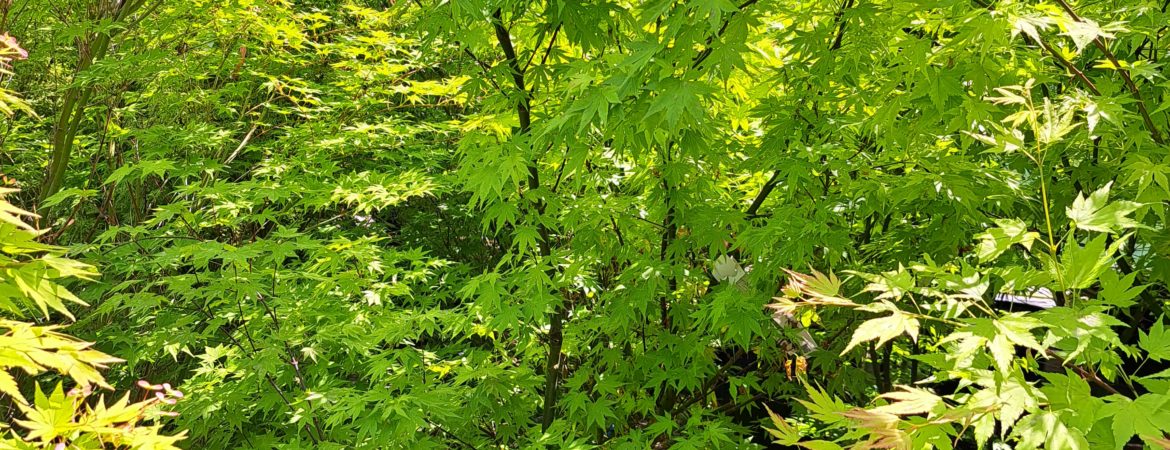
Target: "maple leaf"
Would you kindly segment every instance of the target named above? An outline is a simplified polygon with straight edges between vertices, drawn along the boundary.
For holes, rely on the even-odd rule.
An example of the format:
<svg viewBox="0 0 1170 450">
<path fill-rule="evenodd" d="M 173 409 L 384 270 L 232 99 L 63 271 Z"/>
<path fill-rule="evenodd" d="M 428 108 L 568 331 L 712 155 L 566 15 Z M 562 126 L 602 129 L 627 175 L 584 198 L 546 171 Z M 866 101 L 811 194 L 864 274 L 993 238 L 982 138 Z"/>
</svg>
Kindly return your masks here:
<svg viewBox="0 0 1170 450">
<path fill-rule="evenodd" d="M 1111 425 L 1116 448 L 1120 448 L 1135 435 L 1152 436 L 1163 436 L 1165 424 L 1170 424 L 1170 411 L 1165 407 L 1170 397 L 1160 394 L 1144 394 L 1135 399 L 1131 399 L 1120 396 L 1109 397 L 1109 401 L 1102 409 L 1103 417 L 1112 417 Z"/>
<path fill-rule="evenodd" d="M 1131 201 L 1109 201 L 1109 195 L 1112 181 L 1086 197 L 1079 193 L 1071 206 L 1066 209 L 1066 213 L 1077 228 L 1089 231 L 1106 232 L 1117 232 L 1122 229 L 1138 227 L 1139 223 L 1128 217 L 1142 205 Z"/>
</svg>

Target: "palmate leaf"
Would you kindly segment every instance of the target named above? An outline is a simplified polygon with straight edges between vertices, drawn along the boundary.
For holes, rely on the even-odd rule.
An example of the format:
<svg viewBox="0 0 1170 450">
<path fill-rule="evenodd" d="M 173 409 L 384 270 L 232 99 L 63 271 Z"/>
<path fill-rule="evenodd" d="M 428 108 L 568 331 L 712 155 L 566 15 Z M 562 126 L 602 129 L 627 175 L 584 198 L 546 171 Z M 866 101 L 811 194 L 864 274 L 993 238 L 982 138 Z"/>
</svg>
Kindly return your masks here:
<svg viewBox="0 0 1170 450">
<path fill-rule="evenodd" d="M 748 448 L 757 398 L 788 405 L 787 444 L 805 448 L 952 447 L 973 427 L 983 442 L 995 431 L 1012 447 L 1077 445 L 1039 437 L 1090 430 L 1065 411 L 1089 400 L 1045 401 L 1046 393 L 1021 348 L 1049 347 L 1098 372 L 1128 349 L 1111 340 L 1109 315 L 1137 299 L 1134 285 L 1150 283 L 1149 296 L 1164 292 L 1164 248 L 1145 230 L 1132 242 L 1133 280 L 1114 274 L 1108 237 L 1100 249 L 1093 240 L 1110 217 L 1137 221 L 1138 212 L 1084 207 L 1053 262 L 1034 252 L 1037 225 L 1046 222 L 1033 189 L 1043 182 L 1052 205 L 1072 204 L 1080 184 L 1097 187 L 1116 176 L 1115 198 L 1150 205 L 1142 223 L 1160 224 L 1165 185 L 1134 186 L 1124 167 L 1165 158 L 1118 73 L 1088 70 L 1073 50 L 1112 34 L 1151 109 L 1165 97 L 1166 86 L 1143 82 L 1135 58 L 1151 58 L 1162 19 L 1155 0 L 1071 2 L 1084 23 L 1050 3 L 849 1 L 570 1 L 181 2 L 148 11 L 106 60 L 69 83 L 70 58 L 51 58 L 95 31 L 48 6 L 53 0 L 31 0 L 11 29 L 39 31 L 36 69 L 54 75 L 11 83 L 51 99 L 73 86 L 94 90 L 66 171 L 65 182 L 98 191 L 89 201 L 60 201 L 48 219 L 71 225 L 43 239 L 71 243 L 108 272 L 77 297 L 100 305 L 76 326 L 136 362 L 118 378 L 143 371 L 182 378 L 196 393 L 172 426 L 195 428 L 195 447 L 552 448 Z M 808 375 L 823 381 L 804 410 L 788 396 L 798 383 L 779 370 L 796 350 L 768 325 L 760 299 L 773 295 L 783 267 L 813 266 L 829 274 L 795 277 L 776 307 L 790 324 L 804 318 L 809 334 L 851 348 L 849 357 L 810 350 Z M 1034 316 L 1042 325 L 982 308 L 992 292 L 1060 291 L 1063 281 L 1102 289 L 1063 293 L 1070 306 Z M 914 373 L 962 379 L 962 388 L 941 402 L 924 386 L 900 389 L 873 403 L 875 389 Z M 20 148 L 52 142 L 53 122 L 13 119 L 9 141 Z M 51 152 L 16 152 L 2 169 L 21 183 L 33 183 Z M 941 260 L 926 270 L 892 270 L 922 256 Z M 1132 36 L 1089 21 L 1126 20 L 1136 28 Z M 906 358 L 928 354 L 932 373 L 909 369 Z M 831 273 L 851 270 L 876 272 L 843 282 Z M 70 271 L 44 259 L 36 274 Z M 891 351 L 862 356 L 856 347 L 876 344 Z M 1111 305 L 1083 305 L 1095 291 Z M 969 335 L 938 345 L 952 329 Z M 803 432 L 839 440 L 801 441 Z M 1140 329 L 1152 349 L 1159 333 Z M 21 296 L 14 280 L 0 295 Z M 42 251 L 27 251 L 15 260 L 39 259 Z M 995 147 L 984 153 L 966 135 Z M 711 259 L 734 253 L 736 264 Z"/>
<path fill-rule="evenodd" d="M 967 326 L 959 329 L 944 338 L 941 343 L 955 342 L 958 347 L 947 356 L 963 360 L 984 352 L 989 352 L 998 371 L 1003 374 L 1012 373 L 1012 362 L 1015 358 L 1015 346 L 1021 346 L 1038 351 L 1043 351 L 1044 347 L 1030 331 L 1045 325 L 1039 320 L 1021 313 L 1013 313 L 997 319 L 981 318 L 967 320 Z"/>
<path fill-rule="evenodd" d="M 1042 375 L 1048 383 L 1041 386 L 1041 390 L 1049 402 L 1049 410 L 1058 411 L 1062 422 L 1069 427 L 1079 430 L 1090 430 L 1099 418 L 1099 409 L 1105 402 L 1098 397 L 1094 397 L 1087 381 L 1080 375 L 1070 369 L 1063 374 L 1059 373 L 1046 373 Z"/>
<path fill-rule="evenodd" d="M 1128 216 L 1141 207 L 1141 204 L 1130 201 L 1108 201 L 1112 182 L 1093 192 L 1087 199 L 1082 193 L 1078 195 L 1071 206 L 1066 209 L 1066 213 L 1077 229 L 1107 233 L 1115 233 L 1125 229 L 1139 227 L 1139 223 Z"/>
<path fill-rule="evenodd" d="M 0 223 L 7 224 L 31 232 L 35 230 L 32 226 L 24 222 L 23 218 L 33 218 L 37 217 L 35 214 L 21 209 L 4 200 L 4 196 L 18 191 L 14 189 L 4 187 L 0 187 Z"/>
<path fill-rule="evenodd" d="M 1046 342 L 1060 342 L 1060 350 L 1068 352 L 1062 356 L 1067 361 L 1077 361 L 1083 353 L 1097 354 L 1112 348 L 1121 348 L 1123 345 L 1115 330 L 1125 326 L 1124 322 L 1113 316 L 1106 313 L 1106 308 L 1100 305 L 1079 305 L 1074 307 L 1064 308 L 1053 308 L 1033 314 L 1045 323 L 1049 330 Z M 1076 348 L 1071 348 L 1070 343 L 1074 343 Z"/>
<path fill-rule="evenodd" d="M 19 389 L 19 386 L 13 376 L 5 370 L 0 370 L 0 393 L 8 395 L 17 400 L 18 404 L 26 404 L 27 401 Z"/>
<path fill-rule="evenodd" d="M 0 338 L 0 368 L 18 368 L 30 374 L 38 374 L 50 369 L 71 377 L 81 386 L 98 385 L 104 387 L 110 387 L 97 370 L 122 360 L 89 348 L 91 344 L 77 340 L 54 330 L 58 327 L 44 327 L 16 321 L 0 320 L 0 327 L 7 330 Z"/>
<path fill-rule="evenodd" d="M 660 81 L 657 86 L 658 95 L 651 104 L 647 114 L 647 119 L 659 122 L 665 122 L 668 127 L 673 128 L 681 124 L 692 124 L 700 121 L 706 114 L 706 110 L 703 106 L 704 97 L 711 92 L 710 87 L 694 82 L 671 78 Z"/>
<path fill-rule="evenodd" d="M 1048 260 L 1049 270 L 1062 290 L 1075 289 L 1083 289 L 1090 286 L 1106 271 L 1110 268 L 1114 256 L 1129 236 L 1124 236 L 1116 239 L 1106 248 L 1106 242 L 1109 235 L 1102 234 L 1088 241 L 1083 247 L 1075 241 L 1065 244 L 1062 250 L 1059 263 Z"/>
<path fill-rule="evenodd" d="M 1041 39 L 1040 32 L 1053 25 L 1053 20 L 1048 16 L 1033 14 L 1028 15 L 1008 17 L 1012 25 L 1011 35 L 1014 37 L 1022 33 L 1030 38 L 1035 42 L 1039 42 Z"/>
<path fill-rule="evenodd" d="M 879 293 L 877 299 L 901 299 L 907 294 L 915 290 L 916 286 L 913 274 L 900 264 L 898 269 L 878 274 L 857 274 L 869 282 L 863 289 L 868 292 L 875 292 Z"/>
<path fill-rule="evenodd" d="M 1166 406 L 1170 398 L 1162 394 L 1144 394 L 1133 400 L 1120 396 L 1107 397 L 1108 401 L 1102 409 L 1103 416 L 1112 417 L 1111 422 L 1115 448 L 1120 448 L 1135 435 L 1146 436 L 1162 436 L 1170 425 L 1170 410 Z"/>
<path fill-rule="evenodd" d="M 1070 18 L 1066 18 L 1060 22 L 1062 26 L 1065 30 L 1062 34 L 1067 36 L 1072 39 L 1079 52 L 1089 45 L 1098 38 L 1111 39 L 1115 37 L 1113 34 L 1105 30 L 1093 20 L 1081 18 L 1080 20 L 1075 20 Z"/>
<path fill-rule="evenodd" d="M 879 395 L 880 398 L 890 401 L 889 404 L 871 408 L 869 411 L 899 415 L 926 414 L 930 412 L 943 403 L 943 399 L 929 391 L 908 386 L 899 386 L 897 391 L 890 392 Z"/>
<path fill-rule="evenodd" d="M 1089 443 L 1084 434 L 1081 430 L 1068 427 L 1061 414 L 1051 411 L 1045 411 L 1026 416 L 1016 424 L 1013 433 L 1019 440 L 1017 449 L 1037 449 L 1042 447 L 1046 449 L 1083 450 L 1089 450 Z"/>
<path fill-rule="evenodd" d="M 619 102 L 618 94 L 613 86 L 605 85 L 601 85 L 587 90 L 585 94 L 574 102 L 572 110 L 581 114 L 577 131 L 579 133 L 584 130 L 592 123 L 594 118 L 598 119 L 598 125 L 605 125 L 608 119 L 610 106 Z"/>
<path fill-rule="evenodd" d="M 1131 306 L 1136 302 L 1132 301 L 1146 289 L 1145 285 L 1137 286 L 1133 286 L 1138 272 L 1131 273 L 1125 276 L 1121 276 L 1115 271 L 1107 270 L 1100 275 L 1099 280 L 1101 289 L 1098 293 L 1099 300 L 1107 304 L 1123 308 Z"/>
<path fill-rule="evenodd" d="M 41 444 L 45 449 L 57 442 L 69 442 L 81 448 L 119 448 L 165 450 L 178 450 L 176 443 L 185 438 L 185 433 L 169 436 L 161 434 L 160 426 L 136 426 L 158 401 L 154 398 L 131 404 L 128 393 L 112 404 L 107 405 L 105 398 L 99 398 L 92 405 L 84 400 L 85 391 L 79 390 L 65 391 L 59 382 L 52 391 L 46 394 L 38 383 L 35 389 L 35 400 L 33 405 L 19 404 L 26 418 L 14 421 L 29 431 L 22 441 Z M 14 444 L 0 440 L 1 444 Z M 93 447 L 86 446 L 102 443 Z"/>
<path fill-rule="evenodd" d="M 793 445 L 800 441 L 801 436 L 797 430 L 793 427 L 781 416 L 772 411 L 771 408 L 765 405 L 767 411 L 774 427 L 765 429 L 777 440 L 774 442 L 782 445 Z"/>
<path fill-rule="evenodd" d="M 1029 231 L 1025 223 L 1017 219 L 999 219 L 994 222 L 998 225 L 975 237 L 980 240 L 977 251 L 977 255 L 982 263 L 993 260 L 1004 253 L 1014 245 L 1018 244 L 1029 250 L 1034 242 L 1040 236 L 1037 232 Z"/>
<path fill-rule="evenodd" d="M 1170 360 L 1170 335 L 1165 328 L 1163 318 L 1159 318 L 1147 332 L 1140 332 L 1139 346 L 1146 351 L 1149 358 L 1155 361 Z"/>
<path fill-rule="evenodd" d="M 1142 60 L 1137 60 L 1129 65 L 1128 70 L 1132 77 L 1141 77 L 1151 82 L 1156 82 L 1157 80 L 1166 78 L 1162 72 L 1163 63 L 1158 63 Z"/>
<path fill-rule="evenodd" d="M 1124 105 L 1128 100 L 1102 96 L 1085 101 L 1083 108 L 1086 118 L 1086 124 L 1089 132 L 1094 132 L 1103 120 L 1116 126 L 1122 126 L 1122 119 L 1126 113 Z"/>
<path fill-rule="evenodd" d="M 876 340 L 876 345 L 880 346 L 902 334 L 906 334 L 916 341 L 919 329 L 919 320 L 895 309 L 889 316 L 867 320 L 857 327 L 853 334 L 852 338 L 841 354 L 847 353 L 856 346 L 865 342 Z"/>
<path fill-rule="evenodd" d="M 49 309 L 56 311 L 73 320 L 74 316 L 65 305 L 63 299 L 82 305 L 87 304 L 63 287 L 45 278 L 43 272 L 37 271 L 35 267 L 25 266 L 18 270 L 5 270 L 6 274 L 26 298 L 32 301 L 45 317 L 49 317 Z"/>
<path fill-rule="evenodd" d="M 898 426 L 902 421 L 896 414 L 876 412 L 859 408 L 854 408 L 840 414 L 856 423 L 858 428 L 869 433 L 869 438 L 864 444 L 864 448 L 908 448 L 910 441 L 910 435 Z"/>
<path fill-rule="evenodd" d="M 809 440 L 801 441 L 801 434 L 796 428 L 789 424 L 785 418 L 778 415 L 765 405 L 767 411 L 774 427 L 764 429 L 775 438 L 774 442 L 781 445 L 790 446 L 796 446 L 811 450 L 839 450 L 844 448 L 833 442 L 821 440 Z"/>
<path fill-rule="evenodd" d="M 128 404 L 128 394 L 110 407 L 101 399 L 91 403 L 84 398 L 94 386 L 112 388 L 99 371 L 122 360 L 93 349 L 91 344 L 59 332 L 60 326 L 42 326 L 0 318 L 0 392 L 15 400 L 15 404 L 24 414 L 24 418 L 15 420 L 27 433 L 0 440 L 0 446 L 7 448 L 44 447 L 58 443 L 70 443 L 78 447 L 114 445 L 132 448 L 173 449 L 183 435 L 169 436 L 161 434 L 158 426 L 136 426 L 161 398 L 154 398 L 134 404 Z M 32 227 L 14 225 L 5 221 L 0 223 L 0 261 L 5 267 L 0 274 L 0 288 L 5 288 L 7 294 L 24 300 L 47 317 L 49 308 L 73 318 L 63 301 L 86 304 L 53 279 L 68 277 L 89 278 L 97 274 L 92 266 L 58 256 L 63 250 L 34 242 Z M 77 386 L 66 395 L 60 382 L 49 395 L 36 383 L 34 402 L 29 404 L 12 374 L 16 370 L 35 376 L 50 370 L 69 377 Z M 0 211 L 19 211 L 0 198 Z"/>
<path fill-rule="evenodd" d="M 822 388 L 805 383 L 805 388 L 808 400 L 801 399 L 797 400 L 810 411 L 817 419 L 830 424 L 839 422 L 843 419 L 840 414 L 851 409 L 845 403 Z"/>
<path fill-rule="evenodd" d="M 977 377 L 974 384 L 981 387 L 965 400 L 964 410 L 977 412 L 980 418 L 975 425 L 975 433 L 979 442 L 985 442 L 997 427 L 1004 436 L 1024 414 L 1037 411 L 1045 400 L 1044 394 L 1026 380 L 1019 370 L 1005 376 L 1001 374 L 989 374 Z"/>
<path fill-rule="evenodd" d="M 785 273 L 789 276 L 789 283 L 785 288 L 785 293 L 793 297 L 800 295 L 805 295 L 814 299 L 838 303 L 844 305 L 853 303 L 839 297 L 842 285 L 842 281 L 832 272 L 825 274 L 815 270 L 811 271 L 811 274 L 807 275 L 785 269 Z"/>
</svg>

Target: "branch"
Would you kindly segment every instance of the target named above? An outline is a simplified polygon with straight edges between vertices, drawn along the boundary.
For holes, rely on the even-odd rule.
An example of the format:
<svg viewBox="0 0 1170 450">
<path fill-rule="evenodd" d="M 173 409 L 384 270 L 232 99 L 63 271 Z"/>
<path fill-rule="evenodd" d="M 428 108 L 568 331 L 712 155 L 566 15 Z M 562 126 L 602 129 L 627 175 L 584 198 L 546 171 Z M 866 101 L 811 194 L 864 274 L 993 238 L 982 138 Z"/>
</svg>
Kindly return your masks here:
<svg viewBox="0 0 1170 450">
<path fill-rule="evenodd" d="M 541 65 L 543 65 L 546 61 L 556 40 L 562 25 L 558 24 L 549 40 L 544 54 L 541 60 Z M 531 65 L 536 55 L 535 49 L 530 55 L 523 69 L 525 73 Z"/>
<path fill-rule="evenodd" d="M 1166 143 L 1158 129 L 1156 128 L 1148 111 L 1139 89 L 1133 81 L 1128 70 L 1122 67 L 1122 66 L 1114 54 L 1108 47 L 1102 38 L 1098 36 L 1093 41 L 1096 47 L 1103 52 L 1106 57 L 1121 75 L 1127 87 L 1136 101 L 1140 113 L 1147 128 L 1155 142 L 1159 144 L 1164 144 Z M 1075 22 L 1082 22 L 1083 20 L 1073 9 L 1067 0 L 1055 0 Z"/>
<path fill-rule="evenodd" d="M 501 10 L 497 9 L 492 16 L 492 24 L 499 44 L 505 56 L 507 64 L 511 72 L 515 89 L 521 95 L 516 107 L 519 125 L 519 134 L 527 134 L 531 128 L 531 116 L 530 99 L 525 86 L 524 70 L 520 67 L 515 49 L 511 39 L 510 33 L 503 23 Z M 537 165 L 533 163 L 528 166 L 529 176 L 528 182 L 530 190 L 538 189 L 540 185 Z M 547 236 L 542 241 L 542 252 L 547 250 Z M 543 211 L 542 203 L 538 202 L 539 211 Z"/>
<path fill-rule="evenodd" d="M 485 74 L 485 77 L 492 86 L 501 93 L 505 92 L 496 82 L 490 72 L 490 67 L 476 56 L 470 49 L 463 45 L 463 52 L 473 59 Z"/>
<path fill-rule="evenodd" d="M 446 429 L 441 425 L 437 423 L 428 420 L 427 422 L 433 427 L 439 431 L 446 435 L 461 445 L 471 449 L 475 450 L 477 447 L 468 442 L 451 432 Z"/>
<path fill-rule="evenodd" d="M 1146 46 L 1154 42 L 1148 35 L 1135 50 L 1135 59 L 1140 59 L 1143 51 L 1146 47 Z M 1152 62 L 1156 62 L 1157 53 L 1156 49 L 1151 49 L 1148 59 Z M 1165 13 L 1170 5 L 1170 0 L 1165 0 L 1162 5 L 1161 12 Z M 1154 36 L 1160 36 L 1170 25 L 1160 27 L 1154 34 Z"/>
<path fill-rule="evenodd" d="M 758 211 L 764 202 L 778 184 L 780 175 L 779 171 L 774 171 L 772 176 L 763 186 L 744 214 L 749 218 L 753 218 L 757 215 Z M 845 11 L 854 5 L 855 0 L 845 0 L 842 4 L 841 9 L 836 13 L 835 20 L 838 24 L 838 29 L 834 41 L 829 50 L 833 51 L 837 50 L 841 47 L 846 23 L 844 16 Z M 794 112 L 796 116 L 813 126 L 812 122 L 805 118 L 798 111 Z"/>
<path fill-rule="evenodd" d="M 694 60 L 691 66 L 692 69 L 696 68 L 712 54 L 713 50 L 712 45 L 715 39 L 723 36 L 731 20 L 734 16 L 748 7 L 757 3 L 760 0 L 746 0 L 745 2 L 739 5 L 736 11 L 732 13 L 728 18 L 724 20 L 720 28 L 717 33 L 706 40 L 705 47 Z"/>
<path fill-rule="evenodd" d="M 237 147 L 228 157 L 225 161 L 225 166 L 231 163 L 247 145 L 253 136 L 254 132 L 256 131 L 260 124 L 255 123 L 246 134 Z"/>
<path fill-rule="evenodd" d="M 1037 40 L 1037 43 L 1043 48 L 1055 59 L 1063 66 L 1073 73 L 1076 78 L 1082 81 L 1091 92 L 1095 95 L 1100 95 L 1100 92 L 1093 82 L 1078 68 L 1074 64 L 1063 57 L 1059 52 L 1046 42 Z"/>
<path fill-rule="evenodd" d="M 501 10 L 497 8 L 492 17 L 492 24 L 499 44 L 504 54 L 513 79 L 514 86 L 521 96 L 517 104 L 517 112 L 520 125 L 520 133 L 524 134 L 530 130 L 531 122 L 529 101 L 525 86 L 524 71 L 519 65 L 516 52 L 511 39 L 510 33 L 503 23 Z"/>
<path fill-rule="evenodd" d="M 554 308 L 549 314 L 548 350 L 546 361 L 541 424 L 543 431 L 547 431 L 553 422 L 559 396 L 560 363 L 563 358 L 563 326 L 568 317 L 568 306 L 562 297 L 562 303 Z M 512 74 L 514 87 L 519 96 L 516 107 L 519 124 L 518 135 L 528 134 L 531 130 L 530 98 L 525 86 L 524 71 L 520 66 L 510 33 L 503 22 L 501 9 L 497 9 L 492 13 L 491 21 L 499 45 L 506 58 L 506 62 Z M 550 242 L 550 231 L 544 221 L 538 218 L 544 213 L 546 205 L 540 198 L 534 199 L 540 239 L 539 252 L 542 258 L 547 258 L 551 255 Z M 531 161 L 528 166 L 529 176 L 528 181 L 529 189 L 534 191 L 540 188 L 539 172 L 536 161 Z M 547 271 L 548 277 L 553 278 L 555 267 L 550 267 Z"/>
<path fill-rule="evenodd" d="M 837 24 L 838 28 L 833 42 L 830 47 L 830 50 L 836 50 L 840 48 L 842 44 L 845 30 L 846 30 L 847 21 L 844 16 L 846 10 L 853 7 L 855 0 L 846 0 L 842 3 L 841 7 L 835 15 L 834 20 Z"/>
<path fill-rule="evenodd" d="M 705 381 L 703 385 L 696 394 L 685 402 L 677 406 L 671 413 L 671 415 L 677 415 L 682 413 L 694 404 L 706 398 L 711 392 L 717 382 L 724 377 L 728 368 L 732 366 L 741 358 L 747 355 L 743 348 L 739 348 L 735 354 L 730 359 L 727 364 L 719 367 L 715 373 Z"/>
<path fill-rule="evenodd" d="M 766 199 L 778 184 L 779 182 L 780 171 L 776 170 L 770 178 L 765 183 L 749 207 L 745 210 L 745 214 L 750 218 L 754 217 Z"/>
</svg>

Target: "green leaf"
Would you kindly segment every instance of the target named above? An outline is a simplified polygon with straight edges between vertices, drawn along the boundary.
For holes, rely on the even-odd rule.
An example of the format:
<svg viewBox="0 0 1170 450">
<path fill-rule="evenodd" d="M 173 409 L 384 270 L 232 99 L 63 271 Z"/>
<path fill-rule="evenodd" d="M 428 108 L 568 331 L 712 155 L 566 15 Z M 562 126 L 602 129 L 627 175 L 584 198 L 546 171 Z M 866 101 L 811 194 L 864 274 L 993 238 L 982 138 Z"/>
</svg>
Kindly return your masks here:
<svg viewBox="0 0 1170 450">
<path fill-rule="evenodd" d="M 1012 246 L 1018 244 L 1027 249 L 1031 249 L 1032 244 L 1039 236 L 1038 232 L 1029 231 L 1025 223 L 1017 219 L 998 219 L 994 222 L 998 225 L 975 237 L 981 240 L 978 247 L 977 254 L 981 262 L 992 261 L 1008 250 Z"/>
<path fill-rule="evenodd" d="M 1105 403 L 1100 398 L 1094 397 L 1087 381 L 1081 376 L 1069 369 L 1065 374 L 1055 373 L 1042 373 L 1048 384 L 1041 386 L 1041 390 L 1049 403 L 1049 409 L 1053 411 L 1060 411 L 1060 417 L 1063 422 L 1070 427 L 1079 430 L 1090 430 L 1099 418 L 1099 409 Z"/>
<path fill-rule="evenodd" d="M 1084 18 L 1079 19 L 1081 20 L 1071 19 L 1061 21 L 1066 30 L 1062 34 L 1071 38 L 1076 46 L 1078 51 L 1081 51 L 1095 40 L 1099 38 L 1110 39 L 1115 37 L 1114 35 L 1105 31 L 1094 21 Z"/>
<path fill-rule="evenodd" d="M 1042 446 L 1046 449 L 1054 449 L 1074 450 L 1089 449 L 1089 444 L 1082 431 L 1078 429 L 1068 427 L 1064 422 L 1060 414 L 1050 411 L 1044 411 L 1024 417 L 1016 424 L 1013 434 L 1020 439 L 1016 449 L 1037 449 Z"/>
<path fill-rule="evenodd" d="M 1161 436 L 1170 424 L 1170 409 L 1166 408 L 1168 397 L 1161 394 L 1145 394 L 1133 400 L 1119 396 L 1112 396 L 1102 409 L 1103 416 L 1112 418 L 1112 426 L 1115 448 L 1120 448 L 1135 435 L 1150 436 Z"/>
<path fill-rule="evenodd" d="M 1170 360 L 1170 335 L 1165 328 L 1163 317 L 1160 317 L 1150 328 L 1148 332 L 1139 332 L 1139 344 L 1141 348 L 1147 352 L 1147 357 L 1155 361 Z"/>
<path fill-rule="evenodd" d="M 1022 33 L 1031 38 L 1033 42 L 1038 42 L 1041 40 L 1040 31 L 1052 26 L 1052 20 L 1046 16 L 1038 15 L 1015 16 L 1008 17 L 1012 25 L 1011 35 L 1014 37 Z"/>
<path fill-rule="evenodd" d="M 574 102 L 574 109 L 580 111 L 581 116 L 577 132 L 579 133 L 587 128 L 592 122 L 593 118 L 597 117 L 599 125 L 604 125 L 607 121 L 611 105 L 619 102 L 620 100 L 615 90 L 610 86 L 599 86 L 587 90 L 584 96 Z"/>
<path fill-rule="evenodd" d="M 1110 233 L 1139 226 L 1138 222 L 1127 217 L 1141 206 L 1139 203 L 1127 201 L 1117 201 L 1109 202 L 1109 194 L 1112 183 L 1111 182 L 1094 192 L 1087 199 L 1080 193 L 1071 206 L 1066 209 L 1066 213 L 1075 227 L 1083 230 Z"/>
<path fill-rule="evenodd" d="M 1104 303 L 1120 308 L 1126 308 L 1136 304 L 1133 300 L 1143 292 L 1146 286 L 1133 286 L 1134 281 L 1136 280 L 1137 272 L 1133 272 L 1123 277 L 1119 275 L 1116 271 L 1106 270 L 1099 277 L 1099 281 L 1101 289 L 1098 293 L 1098 298 Z"/>
<path fill-rule="evenodd" d="M 816 419 L 830 424 L 839 422 L 845 419 L 839 414 L 850 409 L 845 403 L 820 387 L 815 387 L 810 384 L 805 383 L 806 392 L 809 400 L 799 399 L 797 400 L 810 411 Z"/>
<path fill-rule="evenodd" d="M 945 337 L 940 343 L 957 342 L 960 347 L 958 352 L 952 353 L 952 357 L 967 358 L 985 351 L 990 353 L 996 368 L 1002 374 L 1012 373 L 1012 362 L 1015 358 L 1015 346 L 1021 346 L 1042 352 L 1045 348 L 1036 339 L 1031 330 L 1045 326 L 1039 320 L 1022 313 L 1013 313 L 997 319 L 978 318 L 967 321 L 968 325 Z"/>
<path fill-rule="evenodd" d="M 1053 277 L 1058 283 L 1062 290 L 1087 288 L 1096 282 L 1099 277 L 1112 265 L 1114 255 L 1128 236 L 1115 239 L 1113 243 L 1106 248 L 1107 235 L 1102 234 L 1094 238 L 1083 246 L 1076 242 L 1069 242 L 1063 247 L 1059 264 L 1053 264 L 1049 262 Z"/>
</svg>

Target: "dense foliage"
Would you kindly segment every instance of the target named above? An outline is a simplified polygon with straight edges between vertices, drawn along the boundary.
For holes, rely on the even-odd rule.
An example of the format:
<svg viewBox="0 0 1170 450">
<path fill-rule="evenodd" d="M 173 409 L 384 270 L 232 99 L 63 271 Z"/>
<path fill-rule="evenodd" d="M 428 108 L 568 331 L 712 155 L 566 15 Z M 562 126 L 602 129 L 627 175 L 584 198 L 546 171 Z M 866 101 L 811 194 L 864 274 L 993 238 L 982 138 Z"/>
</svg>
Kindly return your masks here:
<svg viewBox="0 0 1170 450">
<path fill-rule="evenodd" d="M 546 0 L 0 0 L 0 157 L 6 203 L 0 203 L 0 304 L 1 309 L 0 388 L 12 445 L 66 448 L 720 448 L 1170 448 L 1170 335 L 1164 322 L 1170 288 L 1170 151 L 1169 12 L 1164 0 L 850 0 L 811 2 L 784 0 Z M 106 402 L 89 389 L 137 389 L 143 402 Z"/>
</svg>

